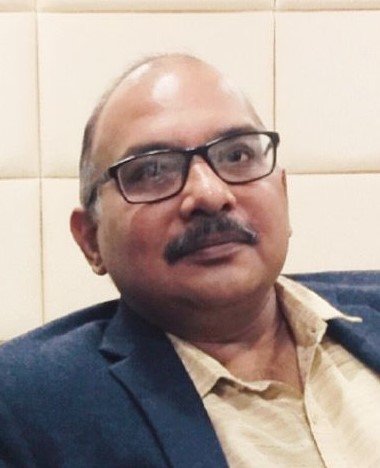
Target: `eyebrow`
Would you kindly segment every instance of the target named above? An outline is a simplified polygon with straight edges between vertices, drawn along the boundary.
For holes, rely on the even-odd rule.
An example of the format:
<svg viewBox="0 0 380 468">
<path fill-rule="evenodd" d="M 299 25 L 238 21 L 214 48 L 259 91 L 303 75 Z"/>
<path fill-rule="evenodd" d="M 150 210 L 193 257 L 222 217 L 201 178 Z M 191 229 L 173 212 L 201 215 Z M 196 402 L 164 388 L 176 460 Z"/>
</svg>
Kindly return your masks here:
<svg viewBox="0 0 380 468">
<path fill-rule="evenodd" d="M 222 129 L 222 130 L 215 133 L 212 138 L 207 141 L 210 142 L 217 139 L 227 137 L 238 135 L 242 133 L 253 131 L 264 131 L 264 129 L 260 129 L 250 124 L 246 125 L 229 127 L 228 129 Z"/>
<path fill-rule="evenodd" d="M 153 141 L 144 144 L 136 145 L 132 146 L 125 151 L 117 160 L 118 161 L 122 160 L 130 156 L 137 156 L 145 154 L 150 152 L 162 150 L 166 150 L 181 151 L 193 148 L 185 148 L 181 145 L 173 144 L 172 142 L 158 141 Z M 202 146 L 220 138 L 228 137 L 238 135 L 242 133 L 253 131 L 264 131 L 264 129 L 260 129 L 250 124 L 247 125 L 235 126 L 220 130 L 212 134 L 212 137 L 207 140 Z"/>
</svg>

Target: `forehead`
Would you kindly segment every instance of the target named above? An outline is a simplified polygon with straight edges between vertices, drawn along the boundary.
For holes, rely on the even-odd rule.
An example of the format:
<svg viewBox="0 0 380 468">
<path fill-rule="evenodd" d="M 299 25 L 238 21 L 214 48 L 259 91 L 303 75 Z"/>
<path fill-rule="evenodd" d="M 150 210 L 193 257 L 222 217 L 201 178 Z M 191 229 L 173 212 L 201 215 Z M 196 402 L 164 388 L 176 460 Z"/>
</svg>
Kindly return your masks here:
<svg viewBox="0 0 380 468">
<path fill-rule="evenodd" d="M 121 83 L 111 95 L 103 109 L 98 121 L 94 139 L 94 156 L 96 163 L 104 168 L 122 156 L 130 147 L 158 142 L 186 147 L 204 143 L 222 131 L 234 127 L 244 126 L 261 127 L 259 120 L 243 95 L 222 75 L 206 64 L 189 62 L 156 67 L 152 65 L 136 70 Z"/>
</svg>

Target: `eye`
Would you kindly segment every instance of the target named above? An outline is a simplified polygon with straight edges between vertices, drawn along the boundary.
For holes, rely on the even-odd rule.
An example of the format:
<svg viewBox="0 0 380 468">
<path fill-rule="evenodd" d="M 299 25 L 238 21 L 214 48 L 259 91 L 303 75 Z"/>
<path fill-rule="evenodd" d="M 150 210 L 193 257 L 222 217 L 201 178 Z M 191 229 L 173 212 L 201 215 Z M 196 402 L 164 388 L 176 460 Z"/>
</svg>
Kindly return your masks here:
<svg viewBox="0 0 380 468">
<path fill-rule="evenodd" d="M 224 150 L 220 152 L 217 159 L 217 163 L 220 164 L 228 165 L 243 164 L 251 162 L 256 158 L 256 153 L 254 149 L 242 144 L 237 146 L 235 145 L 229 148 L 224 148 Z"/>
<path fill-rule="evenodd" d="M 249 160 L 253 159 L 254 155 L 252 151 L 248 151 L 246 148 L 242 149 L 234 149 L 225 154 L 223 158 L 224 160 L 232 163 L 235 162 L 245 162 Z"/>
<path fill-rule="evenodd" d="M 124 184 L 131 185 L 142 184 L 160 179 L 160 178 L 165 172 L 165 165 L 156 157 L 141 157 L 127 163 L 120 169 L 119 174 Z"/>
<path fill-rule="evenodd" d="M 137 161 L 130 165 L 128 173 L 124 175 L 128 177 L 127 178 L 129 183 L 138 183 L 148 179 L 152 179 L 158 177 L 162 170 L 162 168 L 158 160 L 153 161 Z"/>
<path fill-rule="evenodd" d="M 175 155 L 171 154 L 167 154 L 163 155 L 156 155 L 139 157 L 125 164 L 120 172 L 120 175 L 125 185 L 150 184 L 161 184 L 166 183 L 170 180 L 175 179 L 180 171 L 180 163 Z"/>
</svg>

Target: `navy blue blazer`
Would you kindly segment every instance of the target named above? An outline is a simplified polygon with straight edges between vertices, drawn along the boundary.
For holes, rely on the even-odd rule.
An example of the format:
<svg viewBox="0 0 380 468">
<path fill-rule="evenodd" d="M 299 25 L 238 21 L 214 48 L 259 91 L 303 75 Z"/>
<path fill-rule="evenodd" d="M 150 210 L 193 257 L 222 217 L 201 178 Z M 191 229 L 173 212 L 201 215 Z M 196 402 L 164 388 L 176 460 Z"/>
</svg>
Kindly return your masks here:
<svg viewBox="0 0 380 468">
<path fill-rule="evenodd" d="M 0 350 L 0 467 L 98 468 L 145 467 L 212 468 L 227 467 L 227 463 L 211 423 L 193 384 L 165 334 L 135 315 L 120 301 L 111 301 L 74 313 L 3 345 Z M 350 323 L 337 319 L 329 321 L 328 332 L 373 369 L 380 373 L 380 276 L 380 272 L 323 273 L 297 276 L 298 280 L 317 292 L 345 313 L 363 317 L 363 323 Z"/>
</svg>

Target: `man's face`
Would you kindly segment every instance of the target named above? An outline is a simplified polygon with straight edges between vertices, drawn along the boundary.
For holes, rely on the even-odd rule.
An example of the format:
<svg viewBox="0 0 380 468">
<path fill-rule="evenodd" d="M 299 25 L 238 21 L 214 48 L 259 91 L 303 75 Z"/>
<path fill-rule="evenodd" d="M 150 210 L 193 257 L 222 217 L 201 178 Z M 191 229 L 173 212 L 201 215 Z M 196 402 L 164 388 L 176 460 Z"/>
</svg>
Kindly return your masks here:
<svg viewBox="0 0 380 468">
<path fill-rule="evenodd" d="M 104 266 L 127 301 L 154 321 L 149 315 L 159 310 L 187 307 L 205 309 L 234 304 L 254 298 L 257 292 L 270 288 L 281 270 L 286 255 L 289 231 L 284 173 L 277 168 L 269 177 L 253 182 L 239 185 L 229 185 L 222 181 L 200 157 L 194 156 L 187 181 L 182 191 L 170 199 L 148 204 L 130 204 L 124 200 L 113 181 L 104 184 L 99 192 L 99 211 L 97 233 L 98 250 Z M 202 145 L 235 128 L 247 128 L 258 129 L 259 124 L 244 100 L 219 74 L 204 65 L 197 64 L 177 65 L 165 69 L 158 68 L 120 86 L 111 97 L 100 117 L 95 137 L 96 162 L 101 172 L 129 150 L 159 144 L 169 147 L 187 148 Z M 216 216 L 229 218 L 258 233 L 258 242 L 253 245 L 232 240 L 220 243 L 221 238 L 209 239 L 208 245 L 171 263 L 165 256 L 165 250 L 172 240 L 180 237 L 202 219 Z"/>
</svg>

